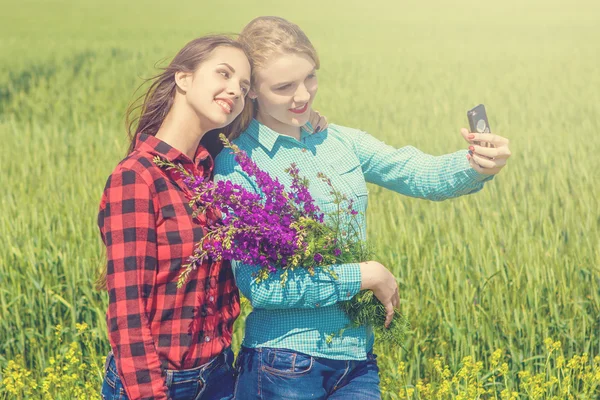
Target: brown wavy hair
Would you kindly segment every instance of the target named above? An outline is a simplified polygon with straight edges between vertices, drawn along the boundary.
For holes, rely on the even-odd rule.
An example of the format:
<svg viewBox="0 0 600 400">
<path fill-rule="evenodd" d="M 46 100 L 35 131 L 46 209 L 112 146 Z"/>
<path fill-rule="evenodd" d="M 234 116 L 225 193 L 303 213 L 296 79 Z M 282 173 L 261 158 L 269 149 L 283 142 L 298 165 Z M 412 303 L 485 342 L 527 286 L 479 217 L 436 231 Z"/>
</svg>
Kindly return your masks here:
<svg viewBox="0 0 600 400">
<path fill-rule="evenodd" d="M 139 132 L 155 136 L 173 104 L 176 91 L 175 72 L 183 72 L 192 73 L 219 47 L 226 46 L 240 49 L 248 56 L 245 46 L 239 41 L 228 35 L 207 35 L 193 40 L 186 44 L 171 61 L 167 67 L 162 68 L 162 72 L 144 81 L 138 88 L 136 92 L 150 82 L 150 87 L 130 104 L 126 112 L 125 123 L 127 132 L 130 142 L 127 155 L 134 150 Z M 201 140 L 201 144 L 208 149 L 213 158 L 222 149 L 222 145 L 217 135 L 222 132 L 228 135 L 232 132 L 240 130 L 243 123 L 241 114 L 226 127 L 207 132 Z M 95 286 L 100 290 L 106 289 L 106 265 L 105 262 Z"/>
<path fill-rule="evenodd" d="M 126 112 L 126 128 L 130 141 L 127 154 L 131 153 L 135 147 L 137 135 L 142 132 L 149 135 L 155 135 L 159 129 L 172 106 L 176 90 L 175 73 L 180 72 L 193 73 L 211 54 L 217 47 L 226 46 L 240 49 L 248 56 L 245 46 L 239 41 L 227 35 L 207 35 L 193 40 L 188 43 L 180 50 L 167 67 L 163 68 L 161 73 L 144 81 L 137 90 L 151 81 L 149 88 L 131 103 Z M 214 131 L 223 132 L 227 134 L 233 129 L 237 130 L 242 116 L 238 116 L 230 125 Z M 202 143 L 211 141 L 209 139 L 217 136 L 218 132 L 209 132 L 203 136 Z M 139 115 L 135 115 L 139 109 Z"/>
</svg>

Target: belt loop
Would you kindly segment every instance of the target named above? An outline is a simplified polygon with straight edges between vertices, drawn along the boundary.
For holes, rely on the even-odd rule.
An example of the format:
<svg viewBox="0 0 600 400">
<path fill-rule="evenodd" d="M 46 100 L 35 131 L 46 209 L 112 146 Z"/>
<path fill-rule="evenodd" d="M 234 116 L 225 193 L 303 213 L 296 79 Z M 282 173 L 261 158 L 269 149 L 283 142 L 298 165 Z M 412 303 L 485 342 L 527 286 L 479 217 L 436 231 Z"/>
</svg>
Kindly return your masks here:
<svg viewBox="0 0 600 400">
<path fill-rule="evenodd" d="M 106 374 L 108 371 L 108 369 L 111 359 L 114 358 L 114 355 L 112 350 L 110 350 L 106 358 L 104 368 L 104 373 Z"/>
<path fill-rule="evenodd" d="M 173 372 L 170 370 L 166 370 L 166 385 L 169 389 L 172 384 L 173 378 Z"/>
<path fill-rule="evenodd" d="M 224 356 L 224 363 L 225 365 L 229 365 L 228 359 L 229 357 L 229 352 L 230 348 L 226 348 L 228 349 L 225 349 L 223 356 Z"/>
</svg>

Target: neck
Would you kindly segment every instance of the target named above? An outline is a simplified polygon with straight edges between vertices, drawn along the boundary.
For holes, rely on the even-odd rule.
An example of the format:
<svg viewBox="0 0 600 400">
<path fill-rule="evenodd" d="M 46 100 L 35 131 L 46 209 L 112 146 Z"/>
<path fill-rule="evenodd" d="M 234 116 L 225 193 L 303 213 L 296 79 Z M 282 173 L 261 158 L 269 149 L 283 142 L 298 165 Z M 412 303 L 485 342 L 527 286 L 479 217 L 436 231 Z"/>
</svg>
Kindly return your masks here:
<svg viewBox="0 0 600 400">
<path fill-rule="evenodd" d="M 177 95 L 174 103 L 157 132 L 156 137 L 185 154 L 193 161 L 200 141 L 204 135 L 208 130 L 202 128 L 200 119 L 191 107 L 186 107 L 179 100 Z"/>
<path fill-rule="evenodd" d="M 301 128 L 293 125 L 286 124 L 277 120 L 269 115 L 262 114 L 259 108 L 256 116 L 256 120 L 274 131 L 280 134 L 290 136 L 299 141 L 301 134 Z"/>
</svg>

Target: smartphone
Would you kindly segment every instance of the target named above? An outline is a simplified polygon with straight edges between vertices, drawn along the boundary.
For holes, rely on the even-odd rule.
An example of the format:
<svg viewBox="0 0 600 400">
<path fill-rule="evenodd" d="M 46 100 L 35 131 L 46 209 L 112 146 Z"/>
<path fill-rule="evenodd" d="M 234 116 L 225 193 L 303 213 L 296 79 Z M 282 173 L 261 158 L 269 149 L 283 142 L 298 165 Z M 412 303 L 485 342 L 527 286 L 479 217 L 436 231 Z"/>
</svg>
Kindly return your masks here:
<svg viewBox="0 0 600 400">
<path fill-rule="evenodd" d="M 488 120 L 484 104 L 480 104 L 467 112 L 467 116 L 470 128 L 470 132 L 483 133 L 490 133 L 491 131 Z M 481 143 L 476 143 L 485 147 L 491 147 L 492 145 L 485 142 Z"/>
</svg>

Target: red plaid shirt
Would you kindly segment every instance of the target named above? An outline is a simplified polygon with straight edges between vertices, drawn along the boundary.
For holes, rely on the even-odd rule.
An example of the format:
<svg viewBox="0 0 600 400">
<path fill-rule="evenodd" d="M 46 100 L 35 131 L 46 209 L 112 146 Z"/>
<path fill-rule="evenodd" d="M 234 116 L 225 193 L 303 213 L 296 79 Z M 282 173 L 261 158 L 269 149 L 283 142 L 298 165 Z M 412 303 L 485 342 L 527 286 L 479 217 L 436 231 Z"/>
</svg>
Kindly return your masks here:
<svg viewBox="0 0 600 400">
<path fill-rule="evenodd" d="M 152 160 L 156 155 L 181 164 L 189 171 L 210 178 L 213 167 L 213 160 L 205 148 L 199 145 L 194 162 L 189 157 L 153 136 L 141 134 L 134 151 L 118 165 L 108 180 L 101 200 L 98 223 L 107 251 L 107 286 L 109 297 L 107 316 L 108 331 L 118 370 L 129 399 L 167 399 L 164 373 L 165 369 L 189 369 L 207 363 L 231 344 L 233 323 L 239 314 L 239 296 L 229 262 L 206 262 L 192 273 L 184 287 L 176 289 L 177 279 L 198 241 L 203 237 L 208 218 L 203 214 L 194 219 L 186 195 L 187 190 L 178 173 L 172 173 L 158 167 Z"/>
</svg>

